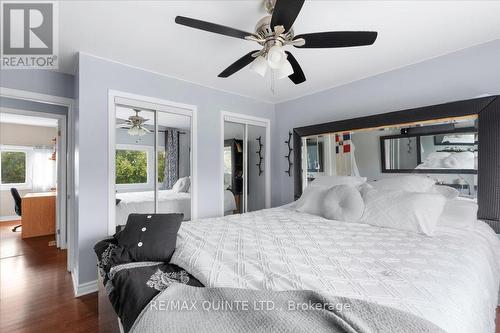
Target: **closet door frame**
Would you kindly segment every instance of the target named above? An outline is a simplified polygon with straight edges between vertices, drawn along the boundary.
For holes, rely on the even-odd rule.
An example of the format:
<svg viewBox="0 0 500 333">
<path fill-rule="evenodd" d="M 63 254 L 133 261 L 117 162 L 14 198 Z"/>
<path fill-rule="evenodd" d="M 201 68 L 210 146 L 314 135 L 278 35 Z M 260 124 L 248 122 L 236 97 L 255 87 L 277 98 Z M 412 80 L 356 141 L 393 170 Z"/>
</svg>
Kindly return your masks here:
<svg viewBox="0 0 500 333">
<path fill-rule="evenodd" d="M 224 148 L 225 122 L 230 122 L 244 125 L 244 137 L 243 142 L 244 148 L 244 152 L 248 152 L 248 125 L 263 127 L 266 129 L 266 139 L 264 143 L 265 153 L 264 161 L 265 165 L 264 173 L 265 179 L 265 208 L 271 208 L 271 164 L 270 159 L 271 155 L 270 132 L 271 122 L 269 119 L 225 111 L 221 111 L 220 123 L 221 129 L 220 144 L 219 146 L 221 151 L 220 158 L 220 182 L 221 186 L 220 195 L 220 216 L 224 215 Z M 243 211 L 246 212 L 248 205 L 248 197 L 247 193 L 248 183 L 248 155 L 244 153 L 243 172 L 244 180 Z"/>
<path fill-rule="evenodd" d="M 190 159 L 191 181 L 191 219 L 196 219 L 198 216 L 198 189 L 197 136 L 197 106 L 175 102 L 158 98 L 109 89 L 108 94 L 108 219 L 107 223 L 108 235 L 112 235 L 116 232 L 115 183 L 115 160 L 116 138 L 116 105 L 123 105 L 153 111 L 155 116 L 154 165 L 155 163 L 154 174 L 155 210 L 158 211 L 158 200 L 156 200 L 158 187 L 157 176 L 157 152 L 158 132 L 158 112 L 162 112 L 181 115 L 190 117 L 191 121 L 191 148 Z"/>
</svg>

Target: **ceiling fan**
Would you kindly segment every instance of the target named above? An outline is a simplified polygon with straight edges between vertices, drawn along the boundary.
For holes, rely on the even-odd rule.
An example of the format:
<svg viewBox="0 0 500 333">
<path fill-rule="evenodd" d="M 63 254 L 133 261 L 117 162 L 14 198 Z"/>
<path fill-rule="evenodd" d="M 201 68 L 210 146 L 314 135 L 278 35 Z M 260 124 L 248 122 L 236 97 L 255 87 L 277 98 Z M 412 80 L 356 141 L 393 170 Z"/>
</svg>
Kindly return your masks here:
<svg viewBox="0 0 500 333">
<path fill-rule="evenodd" d="M 128 129 L 128 134 L 132 136 L 143 136 L 148 133 L 152 133 L 152 131 L 151 131 L 144 126 L 143 125 L 150 119 L 146 119 L 138 115 L 141 110 L 137 109 L 132 109 L 134 110 L 136 114 L 129 117 L 125 122 L 117 124 L 116 126 L 117 128 Z"/>
<path fill-rule="evenodd" d="M 290 52 L 285 50 L 284 46 L 291 45 L 298 48 L 333 48 L 372 45 L 377 37 L 377 32 L 367 31 L 335 31 L 311 33 L 295 35 L 292 27 L 303 5 L 305 0 L 264 0 L 265 8 L 270 15 L 264 17 L 258 21 L 254 33 L 247 32 L 237 29 L 209 22 L 181 16 L 174 18 L 177 24 L 228 36 L 256 42 L 263 48 L 248 53 L 239 59 L 224 70 L 218 76 L 222 78 L 227 78 L 251 63 L 250 69 L 264 77 L 268 67 L 274 71 L 278 79 L 288 77 L 293 83 L 299 84 L 307 80 L 298 62 Z"/>
</svg>

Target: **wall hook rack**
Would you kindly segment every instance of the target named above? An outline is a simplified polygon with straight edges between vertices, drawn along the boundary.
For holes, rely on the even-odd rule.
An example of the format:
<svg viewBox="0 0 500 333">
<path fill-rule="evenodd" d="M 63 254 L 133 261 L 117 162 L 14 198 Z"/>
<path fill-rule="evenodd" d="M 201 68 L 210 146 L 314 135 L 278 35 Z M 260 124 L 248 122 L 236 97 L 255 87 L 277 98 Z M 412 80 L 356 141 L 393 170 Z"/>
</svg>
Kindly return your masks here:
<svg viewBox="0 0 500 333">
<path fill-rule="evenodd" d="M 262 156 L 262 146 L 263 148 L 262 139 L 260 135 L 256 140 L 257 140 L 259 145 L 259 150 L 255 153 L 257 153 L 259 158 L 259 162 L 256 165 L 258 166 L 259 172 L 259 176 L 261 176 L 263 172 L 262 167 L 262 163 L 264 158 Z"/>
<path fill-rule="evenodd" d="M 287 144 L 288 152 L 288 154 L 284 156 L 287 160 L 288 164 L 288 170 L 285 170 L 285 174 L 286 172 L 291 178 L 291 169 L 293 165 L 291 158 L 292 158 L 292 153 L 293 149 L 291 145 L 292 136 L 292 132 L 290 131 L 289 130 L 288 136 L 288 140 L 285 141 L 285 144 Z"/>
</svg>

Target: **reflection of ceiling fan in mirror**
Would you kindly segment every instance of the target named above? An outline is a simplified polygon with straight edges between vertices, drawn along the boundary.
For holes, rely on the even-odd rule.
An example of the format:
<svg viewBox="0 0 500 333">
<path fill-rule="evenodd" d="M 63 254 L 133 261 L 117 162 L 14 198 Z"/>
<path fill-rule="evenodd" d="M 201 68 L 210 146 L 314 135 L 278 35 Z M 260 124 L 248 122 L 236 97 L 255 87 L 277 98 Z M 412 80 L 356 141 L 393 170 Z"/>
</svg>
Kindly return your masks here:
<svg viewBox="0 0 500 333">
<path fill-rule="evenodd" d="M 140 116 L 139 117 L 139 112 L 141 112 L 141 110 L 137 109 L 132 109 L 134 110 L 136 114 L 132 116 L 129 117 L 125 122 L 117 124 L 117 128 L 128 129 L 128 134 L 132 136 L 143 136 L 148 133 L 152 133 L 152 131 L 151 131 L 144 126 L 143 125 L 150 119 L 146 119 Z"/>
</svg>

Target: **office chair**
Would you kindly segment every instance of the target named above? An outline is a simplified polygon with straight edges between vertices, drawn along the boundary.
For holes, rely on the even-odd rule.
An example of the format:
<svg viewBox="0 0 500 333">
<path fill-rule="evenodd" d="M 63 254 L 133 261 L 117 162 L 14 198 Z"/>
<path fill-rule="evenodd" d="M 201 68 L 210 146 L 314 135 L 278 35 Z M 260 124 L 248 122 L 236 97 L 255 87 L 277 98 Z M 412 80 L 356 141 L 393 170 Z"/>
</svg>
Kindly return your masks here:
<svg viewBox="0 0 500 333">
<path fill-rule="evenodd" d="M 18 216 L 22 216 L 21 204 L 22 200 L 17 189 L 15 188 L 11 188 L 10 191 L 13 197 L 15 204 L 15 211 Z M 18 228 L 22 227 L 22 224 L 16 226 L 11 230 L 14 232 L 16 232 Z"/>
</svg>

